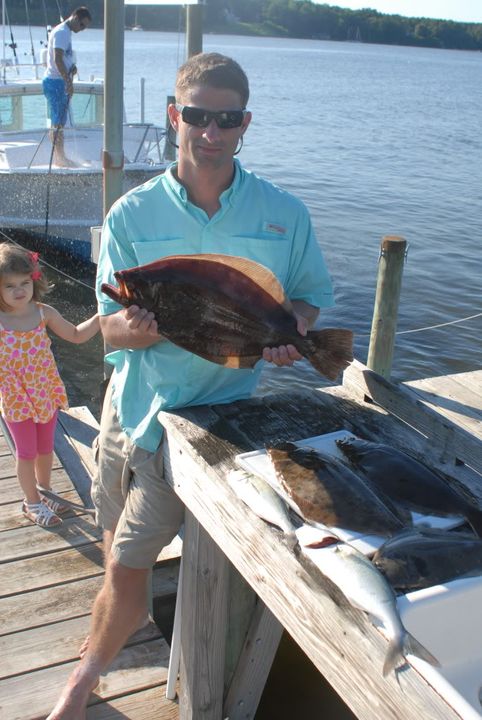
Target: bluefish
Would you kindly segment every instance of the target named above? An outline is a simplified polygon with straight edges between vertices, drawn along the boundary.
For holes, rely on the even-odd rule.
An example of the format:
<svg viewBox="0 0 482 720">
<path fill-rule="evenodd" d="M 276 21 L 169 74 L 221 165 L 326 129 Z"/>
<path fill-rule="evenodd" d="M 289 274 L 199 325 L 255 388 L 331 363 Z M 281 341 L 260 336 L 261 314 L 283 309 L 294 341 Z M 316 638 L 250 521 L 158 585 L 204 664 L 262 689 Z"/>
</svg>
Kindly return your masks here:
<svg viewBox="0 0 482 720">
<path fill-rule="evenodd" d="M 410 653 L 424 660 L 432 665 L 439 666 L 438 660 L 418 641 L 406 629 L 401 620 L 397 607 L 395 594 L 385 578 L 366 556 L 348 544 L 340 544 L 332 548 L 327 548 L 320 551 L 316 563 L 320 570 L 339 588 L 350 604 L 368 613 L 382 623 L 389 637 L 389 644 L 383 668 L 384 677 L 399 664 Z"/>
</svg>

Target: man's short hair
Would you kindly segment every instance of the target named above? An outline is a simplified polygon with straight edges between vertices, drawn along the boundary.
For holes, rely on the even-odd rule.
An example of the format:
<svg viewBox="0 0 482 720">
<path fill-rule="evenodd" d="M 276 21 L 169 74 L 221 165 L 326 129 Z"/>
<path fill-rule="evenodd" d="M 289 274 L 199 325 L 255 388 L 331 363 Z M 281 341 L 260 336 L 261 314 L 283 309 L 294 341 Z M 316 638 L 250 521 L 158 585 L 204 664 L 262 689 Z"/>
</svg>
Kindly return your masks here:
<svg viewBox="0 0 482 720">
<path fill-rule="evenodd" d="M 90 23 L 92 21 L 92 17 L 90 12 L 87 7 L 83 6 L 81 6 L 72 11 L 71 16 L 75 16 L 76 17 L 81 21 L 85 19 L 89 20 Z"/>
<path fill-rule="evenodd" d="M 182 103 L 187 92 L 195 87 L 202 86 L 208 86 L 213 88 L 234 90 L 239 93 L 243 108 L 246 107 L 249 97 L 249 85 L 247 77 L 244 71 L 238 63 L 232 59 L 219 53 L 201 53 L 190 57 L 178 70 L 176 80 L 176 101 Z"/>
</svg>

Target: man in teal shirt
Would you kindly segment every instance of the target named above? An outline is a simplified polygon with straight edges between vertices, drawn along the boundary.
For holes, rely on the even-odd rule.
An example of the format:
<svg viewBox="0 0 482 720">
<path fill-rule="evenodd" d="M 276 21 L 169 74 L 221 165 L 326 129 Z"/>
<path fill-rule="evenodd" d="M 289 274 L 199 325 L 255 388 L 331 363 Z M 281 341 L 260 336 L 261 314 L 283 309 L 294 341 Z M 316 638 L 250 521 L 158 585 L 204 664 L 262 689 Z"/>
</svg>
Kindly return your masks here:
<svg viewBox="0 0 482 720">
<path fill-rule="evenodd" d="M 249 94 L 248 79 L 237 62 L 212 52 L 194 56 L 179 69 L 176 84 L 176 104 L 169 107 L 170 122 L 179 137 L 179 158 L 164 174 L 129 192 L 114 205 L 104 223 L 96 289 L 104 339 L 115 349 L 107 358 L 115 367 L 104 405 L 99 442 L 99 476 L 92 490 L 99 524 L 103 527 L 106 568 L 105 583 L 94 604 L 91 633 L 80 664 L 73 673 L 49 719 L 70 718 L 74 708 L 84 707 L 99 677 L 132 633 L 147 620 L 146 580 L 160 550 L 176 536 L 183 519 L 183 505 L 162 477 L 162 429 L 157 418 L 159 411 L 191 405 L 223 403 L 247 397 L 254 391 L 264 361 L 287 367 L 302 358 L 294 345 L 263 349 L 263 359 L 252 370 L 228 369 L 193 355 L 161 338 L 153 314 L 134 306 L 124 310 L 100 291 L 101 283 L 116 284 L 113 272 L 175 254 L 219 253 L 246 257 L 265 265 L 276 275 L 293 304 L 301 337 L 318 317 L 319 308 L 333 305 L 332 285 L 305 206 L 290 194 L 247 171 L 233 158 L 252 117 L 246 109 Z"/>
</svg>

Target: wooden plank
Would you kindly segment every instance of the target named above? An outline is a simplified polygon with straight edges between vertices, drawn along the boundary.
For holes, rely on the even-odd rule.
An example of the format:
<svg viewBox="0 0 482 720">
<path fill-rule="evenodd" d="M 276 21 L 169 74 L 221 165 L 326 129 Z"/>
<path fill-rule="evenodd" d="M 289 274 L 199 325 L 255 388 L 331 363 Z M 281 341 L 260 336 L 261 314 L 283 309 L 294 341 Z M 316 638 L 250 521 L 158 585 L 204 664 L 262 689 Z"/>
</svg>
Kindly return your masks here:
<svg viewBox="0 0 482 720">
<path fill-rule="evenodd" d="M 44 668 L 78 659 L 78 651 L 90 628 L 90 613 L 80 617 L 50 624 L 0 637 L 0 654 L 2 658 L 0 674 L 0 679 L 28 673 Z M 146 627 L 133 634 L 125 645 L 137 644 L 162 636 L 155 622 L 150 622 Z"/>
<path fill-rule="evenodd" d="M 91 696 L 89 703 L 91 705 L 135 691 L 161 685 L 166 679 L 169 656 L 169 648 L 163 637 L 145 643 L 124 648 L 119 654 L 107 672 L 101 676 L 99 684 Z M 47 715 L 54 705 L 59 695 L 59 689 L 63 687 L 76 664 L 72 662 L 59 665 L 14 677 L 0 680 L 0 715 L 3 720 L 37 720 Z"/>
<path fill-rule="evenodd" d="M 228 578 L 228 563 L 225 556 L 191 514 L 186 511 L 183 545 L 183 583 L 181 622 L 180 691 L 180 720 L 218 720 L 221 716 L 224 684 L 225 640 L 225 626 L 227 618 Z M 206 637 L 210 638 L 209 646 L 210 652 L 206 653 Z"/>
<path fill-rule="evenodd" d="M 134 692 L 126 696 L 111 700 L 107 703 L 99 703 L 87 709 L 87 720 L 178 720 L 179 712 L 177 702 L 166 700 L 164 684 L 145 691 Z"/>
<path fill-rule="evenodd" d="M 101 539 L 102 531 L 95 524 L 92 518 L 87 515 L 75 515 L 64 520 L 63 524 L 54 529 L 40 527 L 34 524 L 25 527 L 14 529 L 2 534 L 2 541 L 0 545 L 0 563 L 16 561 L 30 557 L 34 557 L 68 548 L 86 545 Z"/>
<path fill-rule="evenodd" d="M 90 613 L 93 602 L 102 585 L 104 579 L 100 576 L 83 579 L 60 586 L 32 591 L 23 593 L 20 601 L 18 595 L 0 599 L 0 635 L 11 633 L 47 624 L 81 616 Z M 155 568 L 153 572 L 153 593 L 156 598 L 175 594 L 177 587 L 178 565 L 168 565 Z"/>
<path fill-rule="evenodd" d="M 482 394 L 477 394 L 475 388 L 470 386 L 468 374 L 466 374 L 465 382 L 460 382 L 457 376 L 437 377 L 403 383 L 411 390 L 425 403 L 450 420 L 482 440 Z"/>
<path fill-rule="evenodd" d="M 79 548 L 60 551 L 53 554 L 48 554 L 0 564 L 0 597 L 5 597 L 37 589 L 50 587 L 75 580 L 81 577 L 94 577 L 104 573 L 102 548 L 100 542 L 93 542 Z"/>
<path fill-rule="evenodd" d="M 6 531 L 21 527 L 31 527 L 32 525 L 31 521 L 26 518 L 21 511 L 21 500 L 19 500 L 6 504 L 0 504 L 0 532 Z M 60 492 L 59 494 L 68 500 L 75 502 L 80 503 L 80 498 L 75 490 Z M 63 518 L 72 517 L 74 513 L 71 513 L 62 515 Z"/>
<path fill-rule="evenodd" d="M 92 443 L 98 432 L 98 423 L 86 407 L 71 408 L 68 412 L 60 412 L 56 433 L 55 445 L 56 451 L 64 466 L 73 480 L 76 488 L 84 504 L 88 507 L 93 507 L 90 494 L 92 476 L 96 471 L 92 447 Z"/>
<path fill-rule="evenodd" d="M 255 716 L 261 696 L 283 633 L 283 627 L 263 603 L 259 599 L 252 621 L 240 658 L 237 669 L 225 700 L 223 715 L 232 720 L 252 720 Z"/>
<path fill-rule="evenodd" d="M 18 482 L 15 472 L 14 465 L 12 465 L 13 473 L 3 476 L 0 475 L 0 504 L 15 502 L 21 503 L 23 499 L 23 493 Z M 73 485 L 71 480 L 64 469 L 57 469 L 52 471 L 51 481 L 52 489 L 58 493 L 73 490 Z"/>
<path fill-rule="evenodd" d="M 391 383 L 356 361 L 344 372 L 343 387 L 360 401 L 367 395 L 375 402 L 401 420 L 419 431 L 427 438 L 426 449 L 429 456 L 438 453 L 440 462 L 446 464 L 447 473 L 457 461 L 462 461 L 479 473 L 482 473 L 482 444 L 479 438 L 459 427 L 423 402 L 407 387 Z"/>
<path fill-rule="evenodd" d="M 99 431 L 99 425 L 97 421 L 90 411 L 86 406 L 78 406 L 80 407 L 70 408 L 68 412 L 61 412 L 59 415 L 59 422 L 68 436 L 71 443 L 80 457 L 90 475 L 95 474 L 96 468 L 92 444 Z"/>
<path fill-rule="evenodd" d="M 213 409 L 203 408 L 198 412 L 190 407 L 174 413 L 160 413 L 160 420 L 166 431 L 167 441 L 165 445 L 166 475 L 185 504 L 277 618 L 360 720 L 373 720 L 375 709 L 393 720 L 455 720 L 458 716 L 430 687 L 427 682 L 409 667 L 384 679 L 381 671 L 387 649 L 387 642 L 364 614 L 351 608 L 314 567 L 302 557 L 298 559 L 279 533 L 268 527 L 235 497 L 225 480 L 227 470 L 231 468 L 236 450 L 227 439 L 233 432 Z M 263 430 L 270 427 L 272 416 L 265 408 Z M 299 407 L 299 414 L 312 413 L 309 404 L 302 402 Z"/>
</svg>

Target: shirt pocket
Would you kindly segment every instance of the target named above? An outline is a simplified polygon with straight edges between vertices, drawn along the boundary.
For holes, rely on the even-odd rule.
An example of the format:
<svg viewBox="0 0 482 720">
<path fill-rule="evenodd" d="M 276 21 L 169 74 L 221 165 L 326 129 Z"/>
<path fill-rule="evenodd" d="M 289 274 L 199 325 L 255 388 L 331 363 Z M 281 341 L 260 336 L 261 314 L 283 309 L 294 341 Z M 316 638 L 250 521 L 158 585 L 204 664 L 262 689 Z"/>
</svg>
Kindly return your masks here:
<svg viewBox="0 0 482 720">
<path fill-rule="evenodd" d="M 230 246 L 230 254 L 237 255 L 248 258 L 263 265 L 272 271 L 280 283 L 283 287 L 288 279 L 290 258 L 291 244 L 286 238 L 280 237 L 266 238 L 242 235 L 244 236 L 233 236 Z"/>
<path fill-rule="evenodd" d="M 137 242 L 133 242 L 132 246 L 139 265 L 143 265 L 168 256 L 184 254 L 184 242 L 183 238 L 163 238 L 155 241 Z"/>
</svg>

